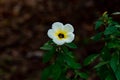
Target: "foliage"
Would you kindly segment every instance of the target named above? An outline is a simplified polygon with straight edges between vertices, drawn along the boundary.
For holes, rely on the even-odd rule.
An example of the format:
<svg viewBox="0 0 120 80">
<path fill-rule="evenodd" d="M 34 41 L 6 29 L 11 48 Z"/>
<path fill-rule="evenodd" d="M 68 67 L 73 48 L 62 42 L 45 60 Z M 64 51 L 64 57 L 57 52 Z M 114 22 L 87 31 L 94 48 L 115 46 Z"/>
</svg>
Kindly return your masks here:
<svg viewBox="0 0 120 80">
<path fill-rule="evenodd" d="M 100 32 L 96 34 L 96 35 L 91 38 L 92 39 L 95 41 L 100 41 L 104 42 L 104 46 L 103 47 L 99 53 L 89 55 L 83 62 L 84 66 L 85 67 L 90 65 L 92 63 L 98 61 L 98 63 L 97 64 L 93 66 L 93 70 L 96 70 L 96 72 L 99 76 L 101 80 L 120 80 L 120 25 L 116 22 L 112 20 L 112 17 L 109 17 L 109 16 L 106 11 L 99 19 L 96 23 L 95 26 L 95 30 Z M 87 69 L 86 72 L 82 72 L 79 70 L 83 68 L 84 67 L 80 65 L 80 63 L 77 63 L 73 54 L 70 50 L 70 48 L 74 49 L 78 47 L 73 43 L 69 43 L 59 46 L 58 46 L 51 41 L 47 41 L 49 42 L 45 43 L 43 47 L 40 48 L 47 51 L 45 53 L 43 58 L 43 62 L 50 62 L 50 65 L 46 68 L 43 71 L 42 76 L 42 80 L 46 80 L 50 79 L 57 80 L 77 80 L 80 78 L 87 80 L 88 79 L 88 75 L 89 71 Z M 72 70 L 73 74 L 74 77 L 68 76 L 67 73 L 68 70 Z M 102 27 L 102 31 L 101 29 Z"/>
<path fill-rule="evenodd" d="M 109 17 L 109 16 L 106 11 L 99 19 L 96 23 L 95 28 L 96 30 L 100 30 L 102 26 L 103 28 L 104 26 L 104 30 L 103 30 L 91 38 L 96 41 L 100 41 L 100 40 L 104 42 L 105 43 L 102 50 L 101 50 L 99 54 L 95 54 L 95 55 L 93 54 L 87 57 L 84 62 L 86 64 L 84 65 L 90 64 L 90 61 L 94 61 L 95 58 L 97 58 L 95 57 L 99 55 L 99 62 L 98 64 L 94 66 L 94 68 L 99 76 L 100 76 L 101 80 L 120 80 L 120 26 L 117 22 L 113 21 L 111 17 Z"/>
<path fill-rule="evenodd" d="M 71 80 L 71 77 L 72 76 L 68 76 L 67 73 L 67 72 L 70 68 L 74 74 L 73 76 L 75 76 L 72 79 L 74 80 L 78 80 L 78 77 L 85 79 L 89 78 L 88 77 L 88 74 L 84 72 L 79 72 L 79 70 L 83 67 L 78 63 L 77 63 L 73 54 L 69 49 L 70 48 L 75 49 L 73 48 L 77 48 L 77 46 L 73 43 L 67 43 L 61 46 L 56 45 L 54 42 L 50 41 L 49 41 L 43 45 L 44 46 L 40 48 L 47 51 L 46 52 L 43 57 L 43 62 L 50 62 L 50 65 L 46 68 L 43 70 L 41 78 L 43 80 L 53 79 L 54 80 Z"/>
</svg>

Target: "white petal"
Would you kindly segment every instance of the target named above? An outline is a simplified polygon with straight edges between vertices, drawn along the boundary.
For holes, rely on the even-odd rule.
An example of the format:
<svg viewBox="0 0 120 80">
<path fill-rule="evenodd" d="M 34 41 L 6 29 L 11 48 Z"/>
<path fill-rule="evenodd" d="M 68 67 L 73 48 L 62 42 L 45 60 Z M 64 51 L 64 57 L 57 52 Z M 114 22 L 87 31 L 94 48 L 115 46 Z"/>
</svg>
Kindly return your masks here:
<svg viewBox="0 0 120 80">
<path fill-rule="evenodd" d="M 52 39 L 54 38 L 54 31 L 51 29 L 49 29 L 47 33 L 48 37 Z"/>
<path fill-rule="evenodd" d="M 60 22 L 56 22 L 52 24 L 52 29 L 56 31 L 57 30 L 62 30 L 62 29 L 64 25 Z"/>
<path fill-rule="evenodd" d="M 74 32 L 74 29 L 72 25 L 70 24 L 65 24 L 64 29 L 65 30 L 68 32 Z"/>
<path fill-rule="evenodd" d="M 76 36 L 72 33 L 68 33 L 70 34 L 67 34 L 67 38 L 65 40 L 66 43 L 69 43 L 73 41 L 75 37 Z"/>
<path fill-rule="evenodd" d="M 53 42 L 58 45 L 62 45 L 66 42 L 64 40 L 60 40 L 56 38 L 55 39 L 54 37 Z"/>
</svg>

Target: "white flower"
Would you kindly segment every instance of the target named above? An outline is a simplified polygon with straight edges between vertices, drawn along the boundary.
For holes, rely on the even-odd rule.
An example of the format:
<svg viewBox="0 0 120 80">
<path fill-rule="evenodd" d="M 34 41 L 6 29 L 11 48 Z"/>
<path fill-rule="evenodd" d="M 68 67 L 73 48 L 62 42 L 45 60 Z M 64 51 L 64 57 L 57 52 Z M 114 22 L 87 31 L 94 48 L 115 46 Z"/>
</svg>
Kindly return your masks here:
<svg viewBox="0 0 120 80">
<path fill-rule="evenodd" d="M 63 25 L 61 22 L 56 22 L 52 24 L 52 29 L 49 29 L 47 35 L 48 33 L 48 37 L 52 39 L 54 43 L 56 43 L 58 45 L 63 45 L 65 43 L 69 43 L 73 41 L 74 40 L 74 36 L 76 35 L 73 34 L 74 30 L 73 26 L 71 24 L 67 24 Z"/>
</svg>

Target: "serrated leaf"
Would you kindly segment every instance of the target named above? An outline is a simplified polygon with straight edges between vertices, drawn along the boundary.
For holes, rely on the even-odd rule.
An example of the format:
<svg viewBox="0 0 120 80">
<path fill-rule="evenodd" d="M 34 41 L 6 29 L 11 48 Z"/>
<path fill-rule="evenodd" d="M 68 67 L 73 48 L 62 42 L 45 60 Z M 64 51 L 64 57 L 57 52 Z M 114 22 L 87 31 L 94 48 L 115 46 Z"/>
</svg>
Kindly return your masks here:
<svg viewBox="0 0 120 80">
<path fill-rule="evenodd" d="M 77 48 L 76 44 L 72 43 L 66 43 L 65 45 L 70 48 Z"/>
<path fill-rule="evenodd" d="M 116 42 L 110 42 L 107 44 L 108 48 L 120 48 L 120 44 Z"/>
<path fill-rule="evenodd" d="M 54 80 L 58 80 L 61 74 L 62 70 L 60 66 L 60 65 L 57 64 L 53 64 L 43 70 L 41 77 L 41 80 L 49 80 L 47 79 L 52 78 Z"/>
<path fill-rule="evenodd" d="M 119 57 L 120 57 L 119 55 L 115 53 L 115 55 L 114 53 L 110 62 L 110 65 L 117 79 L 118 80 L 120 79 L 120 64 L 119 59 L 120 61 Z"/>
<path fill-rule="evenodd" d="M 52 66 L 50 66 L 46 68 L 42 71 L 41 80 L 48 80 L 49 76 L 50 77 Z"/>
<path fill-rule="evenodd" d="M 82 66 L 78 63 L 72 58 L 68 56 L 67 55 L 64 59 L 68 66 L 73 69 L 80 69 L 81 67 Z"/>
<path fill-rule="evenodd" d="M 95 36 L 91 37 L 92 40 L 97 41 L 98 41 L 102 38 L 103 32 L 99 32 L 101 33 L 97 33 Z"/>
<path fill-rule="evenodd" d="M 114 75 L 106 75 L 108 76 L 104 79 L 107 80 L 115 80 L 113 76 Z"/>
<path fill-rule="evenodd" d="M 52 70 L 52 74 L 51 72 L 53 80 L 58 80 L 61 74 L 62 70 L 60 66 L 61 65 L 55 64 L 54 63 Z"/>
<path fill-rule="evenodd" d="M 69 51 L 69 50 L 66 46 L 62 46 L 62 51 L 63 49 L 64 53 L 68 53 Z"/>
<path fill-rule="evenodd" d="M 115 27 L 120 28 L 120 25 L 116 24 L 118 25 L 115 25 Z"/>
<path fill-rule="evenodd" d="M 64 55 L 65 53 L 67 57 L 68 56 L 72 58 L 74 58 L 73 53 L 71 51 L 70 52 L 66 46 L 62 46 L 62 48 L 64 52 Z"/>
<path fill-rule="evenodd" d="M 89 56 L 84 60 L 84 65 L 86 66 L 90 64 L 97 58 L 98 58 L 99 55 L 97 54 L 93 54 Z"/>
<path fill-rule="evenodd" d="M 51 50 L 52 48 L 52 46 L 48 45 L 45 45 L 39 49 L 46 50 Z"/>
<path fill-rule="evenodd" d="M 66 75 L 62 76 L 58 79 L 61 80 L 70 80 L 66 78 Z"/>
<path fill-rule="evenodd" d="M 81 78 L 86 79 L 88 79 L 88 74 L 84 72 L 79 72 L 79 74 L 78 74 Z"/>
<path fill-rule="evenodd" d="M 118 56 L 115 54 L 114 54 L 111 59 L 110 64 L 110 65 L 114 72 L 117 70 L 117 64 L 118 66 L 117 62 L 119 61 L 119 56 Z"/>
<path fill-rule="evenodd" d="M 97 29 L 103 25 L 105 23 L 101 20 L 98 20 L 95 24 L 95 29 Z"/>
<path fill-rule="evenodd" d="M 109 61 L 104 61 L 106 62 L 101 62 L 94 67 L 94 68 L 98 68 L 103 66 L 109 63 Z"/>
<path fill-rule="evenodd" d="M 43 62 L 45 63 L 49 61 L 53 56 L 56 50 L 57 49 L 53 47 L 49 52 L 44 53 L 43 58 Z"/>
<path fill-rule="evenodd" d="M 118 68 L 116 72 L 115 73 L 117 80 L 120 80 L 120 63 L 119 66 L 116 68 Z"/>
<path fill-rule="evenodd" d="M 51 45 L 52 41 L 49 41 L 47 42 L 41 47 L 40 48 L 40 49 L 45 50 L 50 50 L 54 47 Z"/>
<path fill-rule="evenodd" d="M 101 52 L 101 56 L 104 61 L 109 61 L 111 57 L 110 50 L 109 48 L 105 46 L 102 50 Z"/>
<path fill-rule="evenodd" d="M 104 65 L 98 68 L 96 68 L 97 74 L 100 76 L 101 80 L 106 80 L 104 79 L 108 76 L 106 75 L 109 75 L 111 72 L 106 65 Z"/>
<path fill-rule="evenodd" d="M 108 26 L 104 32 L 104 35 L 113 35 L 119 32 L 115 26 Z"/>
</svg>

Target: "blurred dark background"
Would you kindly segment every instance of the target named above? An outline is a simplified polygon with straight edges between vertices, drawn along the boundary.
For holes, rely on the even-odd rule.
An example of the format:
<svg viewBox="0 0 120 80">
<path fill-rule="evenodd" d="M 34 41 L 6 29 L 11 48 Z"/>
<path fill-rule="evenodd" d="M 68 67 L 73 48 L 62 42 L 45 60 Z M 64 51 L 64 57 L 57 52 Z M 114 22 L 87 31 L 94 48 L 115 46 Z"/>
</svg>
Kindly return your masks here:
<svg viewBox="0 0 120 80">
<path fill-rule="evenodd" d="M 104 11 L 108 11 L 109 14 L 120 11 L 120 4 L 119 6 L 120 1 L 118 0 L 0 0 L 0 80 L 40 80 L 40 78 L 41 70 L 47 65 L 42 63 L 42 56 L 44 53 L 40 49 L 40 48 L 45 42 L 49 40 L 49 39 L 46 33 L 47 33 L 48 29 L 51 28 L 51 24 L 57 21 L 64 23 L 64 24 L 69 23 L 73 25 L 75 29 L 75 31 L 76 37 L 74 41 L 77 45 L 78 49 L 74 50 L 75 54 L 77 57 L 78 61 L 82 64 L 83 59 L 88 55 L 93 54 L 91 53 L 96 53 L 100 50 L 102 46 L 102 42 L 95 42 L 90 40 L 90 37 L 94 35 L 96 33 L 94 29 L 94 24 L 97 19 L 101 16 Z M 98 80 L 93 72 L 88 80 Z M 119 21 L 120 21 L 120 15 L 118 16 L 112 16 L 114 20 Z"/>
</svg>

